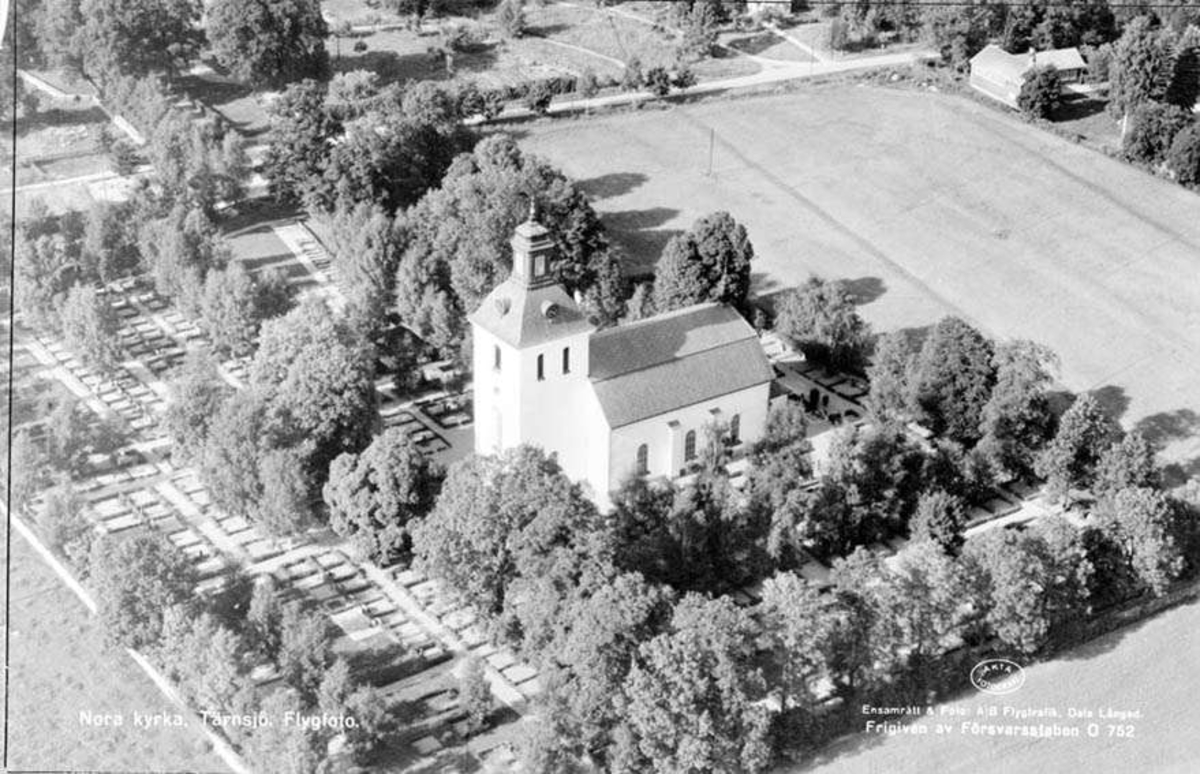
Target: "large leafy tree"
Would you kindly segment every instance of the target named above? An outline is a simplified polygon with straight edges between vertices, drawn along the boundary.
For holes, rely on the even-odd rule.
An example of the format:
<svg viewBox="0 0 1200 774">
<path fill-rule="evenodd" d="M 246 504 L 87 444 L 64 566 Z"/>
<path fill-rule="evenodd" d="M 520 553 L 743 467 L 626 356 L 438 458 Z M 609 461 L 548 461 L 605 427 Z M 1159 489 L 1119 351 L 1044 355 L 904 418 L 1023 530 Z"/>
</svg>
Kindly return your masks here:
<svg viewBox="0 0 1200 774">
<path fill-rule="evenodd" d="M 385 311 L 391 304 L 402 245 L 400 231 L 395 226 L 393 219 L 377 204 L 365 201 L 355 203 L 340 199 L 331 215 L 322 217 L 326 221 L 327 245 L 332 255 L 334 269 L 342 289 L 352 306 L 356 308 L 358 317 L 367 323 L 382 320 Z"/>
<path fill-rule="evenodd" d="M 642 645 L 625 685 L 626 718 L 643 770 L 665 773 L 684 771 L 764 771 L 771 759 L 767 738 L 770 714 L 760 701 L 765 696 L 765 681 L 753 662 L 758 629 L 746 611 L 737 607 L 728 597 L 709 599 L 695 595 L 684 598 L 676 607 L 670 630 Z"/>
<path fill-rule="evenodd" d="M 192 0 L 82 0 L 78 11 L 84 23 L 74 37 L 74 47 L 80 52 L 84 71 L 94 79 L 103 81 L 119 75 L 143 76 L 159 70 L 175 73 L 197 53 L 202 36 L 197 25 L 201 6 Z"/>
<path fill-rule="evenodd" d="M 106 283 L 136 273 L 140 256 L 138 251 L 136 226 L 132 206 L 128 203 L 117 203 L 95 202 L 88 211 L 82 246 L 82 260 L 89 274 L 93 274 Z"/>
<path fill-rule="evenodd" d="M 1052 371 L 1058 360 L 1047 348 L 1029 341 L 1018 340 L 997 344 L 995 356 L 996 383 L 982 411 L 980 430 L 982 438 L 978 446 L 998 478 L 1009 479 L 1031 475 L 1037 455 L 1053 431 L 1054 419 L 1049 403 L 1048 394 L 1052 381 Z"/>
<path fill-rule="evenodd" d="M 1072 488 L 1087 488 L 1094 483 L 1098 465 L 1103 454 L 1121 435 L 1121 429 L 1090 394 L 1084 394 L 1076 399 L 1062 416 L 1056 434 L 1038 458 L 1036 468 L 1038 475 L 1046 478 L 1049 492 L 1055 498 L 1067 497 Z"/>
<path fill-rule="evenodd" d="M 996 377 L 992 343 L 978 331 L 957 317 L 946 317 L 937 323 L 922 347 L 915 364 L 911 382 L 914 406 L 923 422 L 935 433 L 966 444 L 973 444 L 979 437 L 983 410 L 990 397 Z"/>
<path fill-rule="evenodd" d="M 261 303 L 262 293 L 257 283 L 240 261 L 231 261 L 225 269 L 210 271 L 206 278 L 201 310 L 203 324 L 211 340 L 214 352 L 223 358 L 247 356 L 253 351 L 264 315 Z"/>
<path fill-rule="evenodd" d="M 911 412 L 911 391 L 910 382 L 915 364 L 917 350 L 904 332 L 894 332 L 881 336 L 877 341 L 871 366 L 867 370 L 870 387 L 866 402 L 867 407 L 876 418 L 885 421 L 906 419 Z"/>
<path fill-rule="evenodd" d="M 192 350 L 188 354 L 178 374 L 169 384 L 169 398 L 163 420 L 163 426 L 173 441 L 172 456 L 181 463 L 199 462 L 204 449 L 210 425 L 223 403 L 232 390 L 222 379 L 218 371 L 216 362 L 206 350 Z"/>
<path fill-rule="evenodd" d="M 962 532 L 966 522 L 967 504 L 959 497 L 941 490 L 931 490 L 921 494 L 911 524 L 911 533 L 914 540 L 930 540 L 947 552 L 955 553 L 963 541 Z"/>
<path fill-rule="evenodd" d="M 209 423 L 200 467 L 202 475 L 215 503 L 223 510 L 238 515 L 253 516 L 262 497 L 262 484 L 259 472 L 260 460 L 268 449 L 275 447 L 276 432 L 269 422 L 266 405 L 261 394 L 252 390 L 234 392 L 222 404 Z M 204 396 L 203 400 L 212 400 L 212 396 Z"/>
<path fill-rule="evenodd" d="M 1178 182 L 1185 185 L 1194 186 L 1200 183 L 1200 122 L 1196 122 L 1176 135 L 1167 156 L 1167 163 Z"/>
<path fill-rule="evenodd" d="M 450 166 L 440 188 L 431 191 L 406 213 L 404 223 L 408 244 L 401 257 L 396 280 L 397 308 L 406 325 L 440 349 L 452 349 L 463 341 L 465 316 L 509 273 L 512 258 L 509 243 L 514 229 L 528 214 L 530 196 L 536 200 L 540 222 L 549 229 L 558 249 L 558 275 L 572 291 L 613 281 L 613 272 L 601 270 L 610 250 L 599 219 L 582 192 L 559 171 L 537 157 L 523 154 L 512 137 L 497 134 L 480 142 L 471 155 L 462 155 Z M 605 310 L 605 316 L 615 320 L 621 310 Z M 607 290 L 600 297 L 613 297 Z"/>
<path fill-rule="evenodd" d="M 1173 33 L 1168 29 L 1156 27 L 1150 15 L 1141 15 L 1126 24 L 1122 35 L 1113 48 L 1109 106 L 1126 120 L 1136 107 L 1148 102 L 1162 102 L 1166 96 L 1174 75 L 1177 51 Z"/>
<path fill-rule="evenodd" d="M 1111 495 L 1123 489 L 1132 488 L 1157 488 L 1162 480 L 1155 460 L 1155 450 L 1146 438 L 1139 431 L 1134 430 L 1115 443 L 1100 457 L 1096 474 L 1096 494 L 1101 497 Z"/>
<path fill-rule="evenodd" d="M 189 209 L 179 204 L 163 217 L 143 223 L 139 233 L 139 242 L 143 261 L 150 272 L 158 292 L 175 300 L 185 314 L 195 317 L 200 315 L 205 279 L 209 270 L 222 267 L 228 262 L 230 255 L 228 248 L 211 218 L 201 208 Z"/>
<path fill-rule="evenodd" d="M 793 572 L 782 572 L 764 581 L 762 589 L 762 613 L 772 657 L 779 668 L 782 706 L 785 710 L 795 706 L 811 707 L 815 697 L 811 687 L 813 679 L 825 663 L 825 648 L 830 632 L 830 609 L 835 601 L 828 595 L 822 594 L 819 587 Z"/>
<path fill-rule="evenodd" d="M 557 463 L 536 447 L 519 446 L 496 457 L 473 455 L 451 466 L 434 510 L 413 528 L 414 551 L 420 568 L 459 591 L 480 614 L 495 618 L 505 611 L 508 589 L 519 576 L 533 577 L 541 573 L 556 547 L 571 545 L 575 534 L 593 529 L 598 519 L 594 506 L 562 472 Z"/>
<path fill-rule="evenodd" d="M 732 305 L 748 317 L 751 267 L 754 251 L 745 228 L 727 212 L 719 211 L 699 219 L 688 232 L 674 237 L 667 244 L 656 268 L 654 304 L 658 312 L 664 312 L 702 302 L 713 301 Z"/>
<path fill-rule="evenodd" d="M 120 318 L 106 298 L 100 296 L 91 285 L 75 285 L 69 292 L 62 306 L 61 313 L 64 340 L 68 347 L 75 351 L 83 361 L 103 372 L 112 372 L 124 357 L 119 340 Z"/>
<path fill-rule="evenodd" d="M 278 88 L 306 78 L 324 79 L 329 72 L 329 57 L 324 42 L 329 33 L 318 0 L 216 0 L 207 7 L 207 33 L 218 60 L 238 78 L 260 88 Z"/>
<path fill-rule="evenodd" d="M 106 537 L 94 543 L 90 561 L 90 579 L 97 598 L 100 618 L 107 643 L 139 649 L 156 643 L 161 639 L 164 611 L 174 605 L 187 603 L 193 596 L 196 575 L 187 556 L 163 535 L 140 533 L 122 538 Z"/>
<path fill-rule="evenodd" d="M 316 80 L 306 79 L 288 86 L 268 107 L 270 128 L 268 148 L 263 163 L 263 172 L 273 196 L 281 201 L 296 203 L 307 198 L 310 190 L 320 183 L 332 140 L 341 133 L 341 122 L 333 118 L 326 109 L 326 85 Z"/>
<path fill-rule="evenodd" d="M 870 345 L 870 328 L 859 315 L 853 298 L 841 282 L 811 276 L 800 288 L 786 293 L 778 300 L 776 322 L 776 330 L 798 347 L 808 360 L 827 365 L 840 370 L 861 368 Z"/>
<path fill-rule="evenodd" d="M 1180 576 L 1185 566 L 1181 536 L 1177 522 L 1178 514 L 1169 497 L 1159 490 L 1136 486 L 1119 490 L 1102 499 L 1096 508 L 1095 517 L 1101 529 L 1120 549 L 1126 561 L 1142 584 L 1157 596 L 1163 594 L 1170 583 Z"/>
<path fill-rule="evenodd" d="M 333 317 L 320 300 L 309 299 L 283 317 L 267 321 L 262 325 L 259 347 L 250 366 L 250 383 L 265 396 L 273 419 L 288 437 L 288 446 L 305 439 L 313 444 L 312 470 L 317 477 L 313 484 L 315 495 L 323 484 L 331 461 L 344 451 L 357 452 L 366 446 L 377 420 L 375 401 L 373 351 L 369 344 L 341 320 Z"/>
<path fill-rule="evenodd" d="M 435 501 L 439 480 L 436 470 L 402 429 L 392 428 L 377 436 L 361 454 L 344 453 L 333 461 L 324 491 L 324 500 L 329 509 L 331 527 L 339 534 L 350 539 L 372 561 L 387 564 L 404 556 L 410 549 L 409 524 L 429 513 Z"/>
</svg>

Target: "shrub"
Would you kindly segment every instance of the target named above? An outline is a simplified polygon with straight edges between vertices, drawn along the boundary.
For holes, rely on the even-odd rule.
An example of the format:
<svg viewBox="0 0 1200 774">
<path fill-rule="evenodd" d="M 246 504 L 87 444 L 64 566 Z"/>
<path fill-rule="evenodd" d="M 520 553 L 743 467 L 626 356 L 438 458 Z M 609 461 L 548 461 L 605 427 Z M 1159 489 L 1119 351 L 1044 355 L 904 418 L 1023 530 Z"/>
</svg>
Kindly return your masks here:
<svg viewBox="0 0 1200 774">
<path fill-rule="evenodd" d="M 661 67 L 654 67 L 647 71 L 645 75 L 645 82 L 648 89 L 657 96 L 665 96 L 669 93 L 671 86 L 671 80 L 669 75 L 665 69 Z"/>
<path fill-rule="evenodd" d="M 680 69 L 675 75 L 673 81 L 673 85 L 676 89 L 685 90 L 697 84 L 697 78 L 693 70 L 685 66 Z"/>
<path fill-rule="evenodd" d="M 498 8 L 497 21 L 506 37 L 513 38 L 519 38 L 525 33 L 527 26 L 523 5 L 523 0 L 502 0 Z"/>
<path fill-rule="evenodd" d="M 120 176 L 128 176 L 134 173 L 137 166 L 137 153 L 132 143 L 124 139 L 118 139 L 112 143 L 109 156 L 113 171 Z"/>
<path fill-rule="evenodd" d="M 487 721 L 494 707 L 494 699 L 487 681 L 483 661 L 477 657 L 471 657 L 465 663 L 459 682 L 459 700 L 461 709 L 467 713 L 470 732 L 477 732 L 486 728 Z"/>
<path fill-rule="evenodd" d="M 849 44 L 849 29 L 847 23 L 839 17 L 832 20 L 829 30 L 829 45 L 832 50 L 837 51 L 842 51 L 846 50 Z"/>
<path fill-rule="evenodd" d="M 1109 80 L 1112 61 L 1112 45 L 1107 43 L 1100 46 L 1088 49 L 1086 55 L 1088 69 L 1087 80 L 1091 83 L 1102 83 Z"/>
<path fill-rule="evenodd" d="M 1161 103 L 1149 102 L 1138 106 L 1131 114 L 1128 129 L 1123 140 L 1123 151 L 1129 159 L 1152 165 L 1156 165 L 1163 161 L 1172 145 L 1175 136 L 1192 121 L 1190 112 L 1178 106 Z"/>
<path fill-rule="evenodd" d="M 1176 180 L 1182 184 L 1190 186 L 1200 185 L 1200 123 L 1194 122 L 1176 135 L 1167 155 L 1167 163 Z"/>
<path fill-rule="evenodd" d="M 1060 103 L 1061 93 L 1061 79 L 1054 66 L 1039 67 L 1026 77 L 1018 96 L 1018 108 L 1027 115 L 1034 118 L 1049 119 Z"/>
<path fill-rule="evenodd" d="M 585 69 L 581 74 L 578 81 L 578 93 L 584 98 L 592 98 L 598 93 L 600 86 L 597 78 L 594 72 L 590 69 Z"/>
<path fill-rule="evenodd" d="M 499 116 L 503 110 L 506 102 L 506 97 L 501 91 L 489 91 L 483 95 L 483 109 L 482 114 L 486 120 L 492 120 Z"/>
<path fill-rule="evenodd" d="M 543 81 L 539 81 L 529 85 L 525 93 L 524 102 L 525 106 L 532 111 L 540 115 L 546 115 L 549 110 L 553 95 L 550 85 Z"/>
<path fill-rule="evenodd" d="M 621 88 L 626 91 L 633 91 L 641 88 L 644 82 L 642 67 L 640 60 L 636 57 L 632 57 L 626 62 L 620 84 Z"/>
</svg>

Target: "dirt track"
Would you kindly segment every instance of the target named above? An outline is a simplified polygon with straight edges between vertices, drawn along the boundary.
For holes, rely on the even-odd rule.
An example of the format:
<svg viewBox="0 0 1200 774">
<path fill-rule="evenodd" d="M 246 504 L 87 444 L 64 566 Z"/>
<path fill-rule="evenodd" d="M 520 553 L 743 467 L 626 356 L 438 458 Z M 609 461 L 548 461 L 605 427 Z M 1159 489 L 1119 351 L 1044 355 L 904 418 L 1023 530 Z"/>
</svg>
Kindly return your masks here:
<svg viewBox="0 0 1200 774">
<path fill-rule="evenodd" d="M 641 267 L 651 266 L 666 240 L 705 213 L 724 208 L 747 225 L 758 254 L 755 288 L 765 294 L 797 284 L 810 272 L 849 280 L 866 304 L 862 312 L 880 330 L 928 325 L 944 314 L 959 314 L 998 337 L 1025 337 L 1045 342 L 1063 357 L 1062 381 L 1074 390 L 1100 390 L 1100 396 L 1129 426 L 1140 425 L 1186 473 L 1200 473 L 1200 196 L 986 108 L 957 97 L 871 87 L 828 86 L 788 95 L 748 98 L 576 121 L 539 122 L 520 133 L 523 143 L 584 183 L 611 228 Z"/>
</svg>

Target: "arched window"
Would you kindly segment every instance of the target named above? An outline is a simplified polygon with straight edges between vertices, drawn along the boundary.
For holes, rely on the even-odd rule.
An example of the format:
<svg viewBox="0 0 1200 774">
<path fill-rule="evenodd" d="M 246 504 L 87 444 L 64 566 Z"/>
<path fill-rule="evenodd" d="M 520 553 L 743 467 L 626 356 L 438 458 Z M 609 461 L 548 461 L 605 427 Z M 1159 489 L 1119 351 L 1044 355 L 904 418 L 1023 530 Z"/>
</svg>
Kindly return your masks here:
<svg viewBox="0 0 1200 774">
<path fill-rule="evenodd" d="M 685 439 L 684 455 L 685 461 L 692 461 L 696 456 L 696 433 L 693 429 L 687 432 Z"/>
<path fill-rule="evenodd" d="M 728 434 L 729 443 L 733 445 L 740 443 L 740 414 L 734 414 L 730 420 Z"/>
<path fill-rule="evenodd" d="M 545 377 L 544 364 L 544 354 L 538 354 L 536 360 L 536 376 L 538 381 L 543 381 Z"/>
<path fill-rule="evenodd" d="M 494 345 L 493 360 L 493 368 L 498 371 L 501 369 L 501 350 L 498 345 Z"/>
<path fill-rule="evenodd" d="M 570 373 L 570 350 L 566 347 L 562 349 L 562 373 L 566 374 Z"/>
<path fill-rule="evenodd" d="M 643 476 L 648 474 L 648 445 L 644 443 L 638 446 L 636 456 L 636 467 L 637 475 Z"/>
</svg>

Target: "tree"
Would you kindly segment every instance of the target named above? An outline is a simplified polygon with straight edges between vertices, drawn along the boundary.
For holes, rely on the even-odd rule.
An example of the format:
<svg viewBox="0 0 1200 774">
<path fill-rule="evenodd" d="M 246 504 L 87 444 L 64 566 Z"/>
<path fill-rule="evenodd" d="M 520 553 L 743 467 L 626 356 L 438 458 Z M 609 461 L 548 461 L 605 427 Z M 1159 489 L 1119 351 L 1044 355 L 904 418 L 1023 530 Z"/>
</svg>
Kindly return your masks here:
<svg viewBox="0 0 1200 774">
<path fill-rule="evenodd" d="M 362 553 L 373 562 L 386 565 L 407 555 L 411 547 L 409 525 L 430 512 L 437 494 L 439 477 L 431 464 L 401 428 L 391 428 L 375 438 L 361 454 L 342 453 L 331 465 L 329 479 L 324 488 L 324 499 L 330 514 L 330 525 L 338 534 L 351 539 Z"/>
<path fill-rule="evenodd" d="M 258 725 L 242 747 L 247 761 L 254 771 L 269 771 L 281 774 L 317 774 L 321 760 L 319 736 L 312 726 L 279 722 Z M 306 706 L 296 691 L 280 690 L 272 692 L 263 699 L 260 712 L 269 718 L 283 718 L 289 713 L 301 714 Z"/>
<path fill-rule="evenodd" d="M 752 664 L 758 629 L 746 611 L 737 607 L 727 596 L 711 600 L 692 594 L 677 604 L 670 629 L 641 646 L 624 688 L 628 728 L 636 742 L 636 749 L 645 770 L 663 773 L 685 771 L 764 771 L 771 760 L 767 735 L 770 718 L 767 710 L 760 702 L 766 691 L 761 673 Z"/>
<path fill-rule="evenodd" d="M 1049 405 L 1048 392 L 1053 380 L 1052 371 L 1057 365 L 1057 357 L 1048 349 L 1032 342 L 1019 340 L 997 344 L 994 359 L 996 382 L 982 412 L 980 431 L 982 437 L 977 447 L 1001 481 L 1032 475 L 1036 457 L 1054 430 L 1054 417 Z"/>
<path fill-rule="evenodd" d="M 853 370 L 862 367 L 870 344 L 870 328 L 858 314 L 854 300 L 841 282 L 831 282 L 812 275 L 800 288 L 785 293 L 778 302 L 775 330 L 785 337 L 804 354 L 806 359 L 839 370 Z"/>
<path fill-rule="evenodd" d="M 1157 488 L 1161 482 L 1161 477 L 1155 461 L 1155 451 L 1146 438 L 1139 432 L 1134 430 L 1109 447 L 1100 457 L 1096 473 L 1095 491 L 1098 497 L 1111 496 L 1121 490 L 1129 488 Z"/>
<path fill-rule="evenodd" d="M 660 66 L 651 68 L 645 73 L 645 85 L 655 96 L 664 97 L 670 92 L 671 86 L 671 80 L 670 75 L 665 68 Z"/>
<path fill-rule="evenodd" d="M 1112 418 L 1108 416 L 1090 394 L 1084 394 L 1076 399 L 1061 418 L 1057 432 L 1038 459 L 1036 467 L 1037 474 L 1047 479 L 1048 493 L 1056 499 L 1069 496 L 1071 488 L 1088 488 L 1094 483 L 1098 464 L 1104 452 L 1121 434 L 1120 428 Z"/>
<path fill-rule="evenodd" d="M 1190 126 L 1184 129 L 1176 135 L 1167 155 L 1167 163 L 1176 180 L 1183 185 L 1194 186 L 1200 183 L 1200 122 L 1195 122 Z"/>
<path fill-rule="evenodd" d="M 69 292 L 63 304 L 61 312 L 64 339 L 68 347 L 75 351 L 83 362 L 105 373 L 114 371 L 123 358 L 119 340 L 120 319 L 115 310 L 105 298 L 100 297 L 92 286 L 76 285 Z"/>
<path fill-rule="evenodd" d="M 313 475 L 308 465 L 312 453 L 310 444 L 303 443 L 296 446 L 269 450 L 259 461 L 259 478 L 262 489 L 253 520 L 268 534 L 282 537 L 296 534 L 313 525 L 316 521 L 313 503 L 312 483 Z"/>
<path fill-rule="evenodd" d="M 304 610 L 298 603 L 293 602 L 284 607 L 280 625 L 281 634 L 278 665 L 283 678 L 300 696 L 305 706 L 310 706 L 317 702 L 321 683 L 333 661 L 328 632 L 328 621 L 322 613 Z"/>
<path fill-rule="evenodd" d="M 1058 108 L 1061 100 L 1062 82 L 1056 67 L 1049 65 L 1036 68 L 1026 74 L 1021 86 L 1017 101 L 1018 108 L 1026 115 L 1036 119 L 1050 120 L 1054 111 Z"/>
<path fill-rule="evenodd" d="M 259 460 L 268 449 L 275 445 L 274 432 L 268 420 L 266 405 L 261 394 L 252 390 L 235 391 L 221 405 L 209 424 L 200 467 L 201 474 L 216 505 L 231 514 L 253 517 L 262 495 L 262 484 L 259 472 Z"/>
<path fill-rule="evenodd" d="M 555 546 L 569 546 L 574 535 L 585 531 L 598 520 L 594 506 L 545 453 L 535 447 L 521 446 L 504 452 L 500 457 L 472 455 L 451 466 L 434 510 L 413 528 L 413 543 L 419 569 L 444 581 L 461 595 L 482 615 L 493 618 L 504 612 L 508 587 L 521 575 L 536 577 Z"/>
<path fill-rule="evenodd" d="M 609 246 L 599 219 L 584 194 L 559 171 L 538 158 L 525 155 L 510 136 L 493 135 L 480 142 L 470 156 L 460 156 L 447 171 L 440 188 L 429 192 L 405 214 L 404 229 L 407 246 L 401 257 L 395 283 L 397 309 L 406 326 L 440 350 L 451 352 L 463 341 L 465 316 L 511 271 L 510 239 L 516 226 L 528 216 L 531 195 L 535 199 L 539 220 L 551 233 L 557 249 L 557 275 L 570 291 L 583 290 L 611 279 L 611 275 L 596 270 Z"/>
<path fill-rule="evenodd" d="M 459 707 L 468 714 L 468 727 L 473 734 L 486 729 L 488 720 L 495 706 L 495 700 L 492 694 L 490 685 L 486 677 L 485 665 L 480 657 L 469 657 L 464 662 L 458 685 Z"/>
<path fill-rule="evenodd" d="M 137 270 L 140 257 L 137 244 L 137 234 L 131 206 L 126 203 L 113 204 L 104 202 L 95 202 L 87 213 L 85 230 L 81 247 L 81 258 L 89 273 L 94 273 L 102 282 L 109 283 L 117 279 L 134 274 Z"/>
<path fill-rule="evenodd" d="M 911 534 L 914 541 L 928 540 L 933 542 L 948 553 L 954 554 L 964 541 L 962 533 L 966 520 L 966 503 L 960 498 L 940 490 L 933 490 L 921 494 L 911 525 Z"/>
<path fill-rule="evenodd" d="M 207 8 L 207 33 L 217 59 L 238 78 L 258 88 L 279 88 L 303 79 L 324 79 L 329 71 L 329 58 L 323 41 L 330 33 L 316 0 L 216 0 Z"/>
<path fill-rule="evenodd" d="M 143 223 L 139 233 L 139 243 L 144 262 L 149 269 L 158 292 L 176 301 L 182 311 L 192 317 L 200 317 L 205 277 L 209 270 L 222 267 L 229 261 L 230 255 L 228 247 L 211 219 L 201 208 L 190 209 L 178 204 L 166 216 Z"/>
<path fill-rule="evenodd" d="M 180 689 L 185 701 L 213 713 L 227 713 L 234 710 L 242 692 L 249 687 L 248 674 L 243 661 L 243 649 L 241 640 L 234 632 L 220 624 L 213 615 L 207 612 L 194 616 L 185 606 L 174 606 L 165 611 L 161 646 L 158 650 L 161 662 L 166 668 L 167 675 Z"/>
<path fill-rule="evenodd" d="M 1123 116 L 1123 130 L 1132 111 L 1142 103 L 1163 101 L 1170 86 L 1175 64 L 1175 46 L 1171 31 L 1154 28 L 1151 16 L 1141 15 L 1126 24 L 1122 36 L 1114 45 L 1110 81 L 1110 107 Z"/>
<path fill-rule="evenodd" d="M 274 578 L 269 574 L 263 574 L 256 580 L 252 593 L 246 619 L 251 647 L 267 660 L 274 661 L 278 658 L 281 643 L 283 610 Z"/>
<path fill-rule="evenodd" d="M 268 148 L 263 160 L 262 168 L 272 194 L 278 200 L 289 203 L 300 202 L 307 198 L 310 190 L 320 183 L 332 140 L 341 133 L 341 121 L 334 118 L 326 108 L 326 86 L 316 80 L 307 79 L 289 85 L 268 108 L 270 128 Z"/>
<path fill-rule="evenodd" d="M 824 648 L 830 633 L 830 609 L 835 602 L 830 596 L 821 594 L 819 588 L 800 576 L 790 572 L 784 572 L 764 581 L 762 589 L 762 614 L 773 660 L 777 663 L 780 671 L 781 703 L 784 710 L 798 706 L 811 707 L 815 697 L 810 687 L 810 681 L 824 665 Z"/>
<path fill-rule="evenodd" d="M 78 477 L 86 471 L 89 456 L 93 454 L 111 454 L 128 441 L 122 429 L 111 420 L 103 419 L 96 422 L 89 409 L 72 396 L 64 395 L 50 412 L 46 420 L 47 434 L 45 448 L 47 465 L 50 469 Z"/>
<path fill-rule="evenodd" d="M 21 513 L 31 503 L 33 498 L 42 487 L 46 476 L 47 459 L 32 438 L 27 428 L 21 428 L 14 433 L 12 442 L 7 450 L 7 463 L 0 470 L 8 471 L 7 481 L 9 498 L 15 511 Z"/>
<path fill-rule="evenodd" d="M 386 745 L 390 736 L 395 730 L 396 724 L 389 712 L 386 699 L 372 684 L 355 689 L 346 699 L 346 713 L 355 719 L 355 726 L 347 729 L 345 735 L 348 750 L 354 763 L 361 766 L 371 763 L 380 749 Z"/>
<path fill-rule="evenodd" d="M 911 375 L 915 365 L 915 351 L 907 336 L 901 331 L 880 336 L 876 346 L 872 364 L 866 369 L 870 385 L 866 403 L 869 411 L 879 420 L 890 421 L 904 420 L 911 413 Z"/>
<path fill-rule="evenodd" d="M 75 492 L 69 481 L 62 481 L 45 492 L 41 509 L 37 516 L 37 524 L 49 546 L 64 556 L 75 570 L 83 576 L 88 574 L 91 548 L 97 533 L 85 514 L 86 501 Z"/>
<path fill-rule="evenodd" d="M 1154 166 L 1160 164 L 1166 157 L 1176 136 L 1193 123 L 1191 110 L 1174 105 L 1155 102 L 1147 102 L 1136 106 L 1131 113 L 1128 128 L 1123 138 L 1122 149 L 1126 156 L 1133 160 Z"/>
<path fill-rule="evenodd" d="M 210 271 L 206 279 L 201 309 L 202 322 L 212 342 L 214 352 L 223 358 L 244 357 L 252 353 L 264 315 L 260 306 L 261 290 L 240 261 L 231 261 L 225 269 Z"/>
<path fill-rule="evenodd" d="M 840 430 L 829 448 L 827 465 L 821 473 L 823 486 L 832 491 L 826 493 L 826 505 L 841 503 L 849 518 L 839 521 L 833 512 L 823 517 L 817 514 L 821 524 L 819 531 L 831 538 L 829 545 L 841 546 L 840 554 L 856 546 L 886 539 L 904 529 L 916 506 L 921 487 L 923 455 L 900 426 L 882 425 L 863 429 L 853 427 Z"/>
<path fill-rule="evenodd" d="M 198 52 L 202 36 L 198 27 L 199 6 L 188 0 L 83 0 L 79 5 L 79 15 L 83 22 L 74 38 L 73 46 L 82 53 L 83 70 L 94 79 L 103 82 L 119 75 L 143 76 L 157 70 L 177 73 Z"/>
<path fill-rule="evenodd" d="M 216 363 L 206 349 L 189 350 L 178 375 L 168 383 L 169 396 L 162 423 L 173 442 L 172 457 L 180 463 L 196 463 L 201 459 L 207 440 L 211 422 L 232 390 L 221 378 Z"/>
<path fill-rule="evenodd" d="M 1146 487 L 1131 487 L 1119 490 L 1107 496 L 1098 503 L 1094 516 L 1101 530 L 1111 538 L 1121 550 L 1128 564 L 1145 587 L 1156 596 L 1161 596 L 1173 581 L 1181 575 L 1185 565 L 1176 524 L 1176 513 L 1168 496 L 1159 490 Z"/>
<path fill-rule="evenodd" d="M 916 540 L 899 553 L 893 567 L 894 594 L 891 617 L 899 627 L 898 637 L 906 654 L 907 666 L 917 674 L 917 701 L 928 699 L 930 686 L 927 671 L 950 646 L 950 638 L 961 629 L 964 616 L 963 605 L 963 591 L 966 581 L 964 573 L 956 559 L 946 554 L 942 548 L 930 541 Z"/>
<path fill-rule="evenodd" d="M 672 238 L 667 244 L 656 270 L 654 303 L 659 312 L 671 311 L 694 304 L 711 301 L 732 305 L 746 317 L 749 313 L 750 267 L 754 252 L 745 228 L 725 212 L 715 212 L 698 220 L 689 231 Z"/>
<path fill-rule="evenodd" d="M 923 345 L 915 363 L 911 380 L 913 400 L 922 422 L 933 432 L 968 445 L 973 444 L 980 436 L 980 425 L 984 407 L 990 398 L 996 376 L 993 360 L 994 351 L 992 343 L 978 331 L 957 317 L 946 317 L 939 321 Z"/>
<path fill-rule="evenodd" d="M 351 305 L 358 309 L 358 316 L 367 322 L 380 321 L 391 302 L 402 245 L 399 232 L 392 220 L 378 205 L 368 202 L 352 203 L 340 200 L 329 219 L 329 234 L 328 245 L 339 282 Z"/>
<path fill-rule="evenodd" d="M 521 38 L 525 32 L 527 25 L 523 5 L 523 0 L 502 0 L 497 9 L 497 20 L 506 37 L 513 38 Z"/>
<path fill-rule="evenodd" d="M 319 299 L 309 299 L 283 317 L 266 321 L 262 326 L 258 350 L 250 366 L 250 384 L 262 392 L 273 418 L 287 435 L 285 446 L 303 439 L 312 443 L 313 494 L 318 493 L 325 480 L 330 462 L 344 451 L 356 452 L 366 446 L 377 418 L 375 403 L 373 350 L 356 331 L 349 330 L 343 321 L 332 317 Z"/>
<path fill-rule="evenodd" d="M 99 616 L 108 644 L 139 649 L 156 644 L 161 639 L 164 611 L 174 605 L 187 603 L 194 595 L 196 575 L 187 556 L 163 535 L 152 533 L 140 533 L 121 538 L 103 537 L 93 543 L 89 565 L 91 585 L 96 595 Z"/>
</svg>

